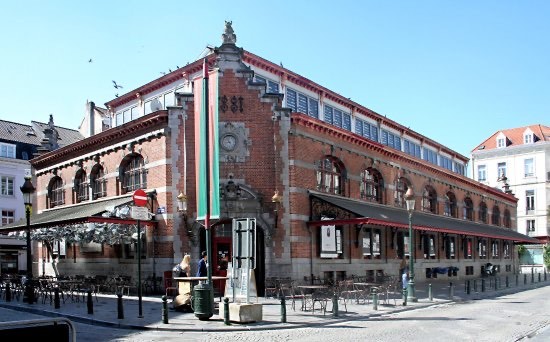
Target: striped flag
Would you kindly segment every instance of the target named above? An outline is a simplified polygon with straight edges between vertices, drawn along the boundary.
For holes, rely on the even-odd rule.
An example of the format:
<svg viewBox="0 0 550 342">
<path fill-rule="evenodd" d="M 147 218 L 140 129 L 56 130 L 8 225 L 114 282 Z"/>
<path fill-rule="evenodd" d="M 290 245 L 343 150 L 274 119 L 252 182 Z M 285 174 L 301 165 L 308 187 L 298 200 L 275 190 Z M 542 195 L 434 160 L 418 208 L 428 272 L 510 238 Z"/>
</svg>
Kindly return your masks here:
<svg viewBox="0 0 550 342">
<path fill-rule="evenodd" d="M 219 157 L 218 134 L 218 72 L 216 71 L 210 75 L 208 69 L 206 57 L 203 62 L 203 78 L 195 80 L 195 89 L 203 89 L 200 94 L 195 93 L 195 126 L 196 186 L 197 210 L 197 220 L 219 219 L 220 213 L 219 182 Z"/>
</svg>

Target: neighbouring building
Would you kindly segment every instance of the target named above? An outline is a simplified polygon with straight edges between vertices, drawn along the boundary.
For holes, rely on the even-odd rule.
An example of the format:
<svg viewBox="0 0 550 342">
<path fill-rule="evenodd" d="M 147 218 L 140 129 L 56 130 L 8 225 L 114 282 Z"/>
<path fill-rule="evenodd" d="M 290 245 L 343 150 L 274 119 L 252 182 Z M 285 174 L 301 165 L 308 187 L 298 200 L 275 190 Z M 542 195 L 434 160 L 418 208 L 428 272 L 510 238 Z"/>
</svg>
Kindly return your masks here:
<svg viewBox="0 0 550 342">
<path fill-rule="evenodd" d="M 495 133 L 472 150 L 471 161 L 473 178 L 478 181 L 489 186 L 502 189 L 506 188 L 518 198 L 517 221 L 517 231 L 539 240 L 541 244 L 527 245 L 527 253 L 522 257 L 521 264 L 542 265 L 542 245 L 549 242 L 550 232 L 550 127 L 540 124 L 501 130 Z"/>
<path fill-rule="evenodd" d="M 78 132 L 53 125 L 53 116 L 47 124 L 34 121 L 29 125 L 2 120 L 0 120 L 0 200 L 1 218 L 0 227 L 8 225 L 25 217 L 25 211 L 22 194 L 19 188 L 23 185 L 25 176 L 31 176 L 31 167 L 29 160 L 40 151 L 48 151 L 74 143 L 83 138 Z M 26 246 L 25 241 L 3 233 L 0 236 L 0 274 L 17 274 L 26 272 Z"/>
<path fill-rule="evenodd" d="M 220 218 L 212 228 L 212 262 L 214 273 L 232 254 L 231 218 L 255 218 L 257 223 L 255 274 L 261 294 L 266 277 L 286 276 L 298 280 L 318 278 L 332 280 L 358 275 L 375 277 L 383 273 L 398 275 L 401 260 L 414 253 L 418 279 L 432 278 L 444 270 L 446 277 L 462 279 L 479 276 L 487 263 L 498 265 L 503 273 L 513 273 L 518 259 L 513 247 L 518 243 L 532 243 L 538 241 L 516 231 L 516 198 L 511 194 L 465 177 L 468 158 L 408 128 L 290 70 L 238 47 L 231 23 L 226 23 L 221 46 L 211 49 L 206 55 L 210 111 L 217 113 L 217 136 L 211 136 L 210 146 L 219 172 L 213 198 L 219 196 Z M 54 261 L 56 272 L 67 274 L 117 274 L 136 276 L 137 259 L 141 257 L 144 274 L 155 277 L 167 271 L 188 252 L 196 261 L 206 245 L 204 226 L 197 219 L 197 147 L 204 137 L 195 130 L 205 96 L 202 58 L 105 103 L 113 126 L 75 143 L 32 159 L 37 195 L 38 214 L 33 215 L 31 224 L 38 238 L 48 246 L 39 251 L 64 250 Z M 138 256 L 131 236 L 138 238 L 136 221 L 128 217 L 128 206 L 136 189 L 144 189 L 148 195 L 148 207 L 155 217 L 145 221 L 142 255 Z M 412 216 L 415 244 L 408 244 L 408 215 L 403 197 L 410 187 L 413 191 L 417 206 Z M 21 230 L 24 223 L 13 223 L 4 230 Z M 89 115 L 88 127 L 97 127 L 94 115 Z"/>
</svg>

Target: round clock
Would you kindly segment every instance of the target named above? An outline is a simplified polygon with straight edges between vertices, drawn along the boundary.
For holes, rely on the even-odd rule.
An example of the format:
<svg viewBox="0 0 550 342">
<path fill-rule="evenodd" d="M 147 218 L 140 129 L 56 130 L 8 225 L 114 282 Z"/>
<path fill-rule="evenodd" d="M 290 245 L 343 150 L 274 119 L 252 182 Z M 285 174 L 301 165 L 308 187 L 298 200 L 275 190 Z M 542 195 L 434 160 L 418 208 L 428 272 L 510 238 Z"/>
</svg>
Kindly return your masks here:
<svg viewBox="0 0 550 342">
<path fill-rule="evenodd" d="M 234 150 L 237 144 L 237 139 L 235 135 L 231 134 L 226 134 L 222 136 L 220 141 L 221 145 L 222 148 L 227 151 L 231 151 Z"/>
</svg>

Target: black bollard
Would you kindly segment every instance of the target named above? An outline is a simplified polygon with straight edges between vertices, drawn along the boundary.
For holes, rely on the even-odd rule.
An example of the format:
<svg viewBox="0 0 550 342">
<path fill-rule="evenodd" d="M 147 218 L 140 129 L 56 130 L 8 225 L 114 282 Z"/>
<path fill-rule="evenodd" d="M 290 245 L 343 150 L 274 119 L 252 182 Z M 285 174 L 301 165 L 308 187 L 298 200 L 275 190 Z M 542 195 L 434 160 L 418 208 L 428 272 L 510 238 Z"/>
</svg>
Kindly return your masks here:
<svg viewBox="0 0 550 342">
<path fill-rule="evenodd" d="M 403 288 L 403 306 L 407 306 L 407 288 Z"/>
<path fill-rule="evenodd" d="M 91 290 L 88 290 L 87 293 L 87 313 L 89 314 L 93 314 L 93 303 L 92 294 Z"/>
<path fill-rule="evenodd" d="M 519 285 L 519 274 L 516 274 L 515 277 L 515 286 L 518 287 Z"/>
<path fill-rule="evenodd" d="M 538 273 L 538 282 L 541 282 L 541 273 Z"/>
<path fill-rule="evenodd" d="M 505 284 L 506 288 L 509 288 L 509 279 L 508 274 L 505 278 Z"/>
<path fill-rule="evenodd" d="M 162 298 L 162 320 L 163 324 L 167 324 L 169 323 L 168 314 L 168 308 L 167 299 L 166 295 L 163 295 Z"/>
<path fill-rule="evenodd" d="M 124 319 L 124 313 L 123 306 L 122 293 L 117 293 L 117 305 L 118 319 Z"/>
<path fill-rule="evenodd" d="M 432 283 L 428 284 L 428 298 L 430 302 L 433 301 L 433 295 L 432 284 L 430 284 Z"/>
<path fill-rule="evenodd" d="M 229 299 L 228 297 L 224 297 L 223 302 L 224 300 L 224 324 L 226 325 L 230 325 L 230 321 L 229 304 Z M 286 307 L 285 309 L 281 308 L 282 314 L 284 309 L 284 321 L 282 318 L 282 322 L 286 322 Z M 284 296 L 281 300 L 284 302 Z"/>
<path fill-rule="evenodd" d="M 527 274 L 526 273 L 522 274 L 524 275 L 524 285 L 528 284 L 527 283 Z"/>
<path fill-rule="evenodd" d="M 374 292 L 372 295 L 373 309 L 374 311 L 378 310 L 378 293 Z"/>
<path fill-rule="evenodd" d="M 339 313 L 337 312 L 339 311 L 338 304 L 338 295 L 336 292 L 333 294 L 332 301 L 333 308 L 332 311 L 333 317 L 338 317 Z"/>
<path fill-rule="evenodd" d="M 285 295 L 282 294 L 280 300 L 281 298 L 281 321 L 282 323 L 286 323 L 287 322 L 286 307 L 286 299 Z"/>
<path fill-rule="evenodd" d="M 54 289 L 54 307 L 55 309 L 59 309 L 60 307 L 60 300 L 59 291 L 59 287 L 56 286 Z"/>
<path fill-rule="evenodd" d="M 473 284 L 474 292 L 476 292 L 477 294 L 478 290 L 477 283 L 477 279 L 475 279 L 473 280 Z"/>
<path fill-rule="evenodd" d="M 531 283 L 534 283 L 534 273 L 532 269 L 531 276 Z"/>
<path fill-rule="evenodd" d="M 470 280 L 467 280 L 466 283 L 466 294 L 469 295 L 471 294 L 471 287 Z"/>
<path fill-rule="evenodd" d="M 485 292 L 485 279 L 481 279 L 481 292 Z"/>
<path fill-rule="evenodd" d="M 544 281 L 547 281 L 547 276 L 546 267 L 544 270 Z"/>
<path fill-rule="evenodd" d="M 453 300 L 454 296 L 454 289 L 453 284 L 454 283 L 450 282 L 449 287 L 449 299 L 452 300 Z"/>
<path fill-rule="evenodd" d="M 11 288 L 11 283 L 8 281 L 6 284 L 6 290 L 5 288 L 6 294 L 5 293 L 6 302 L 11 302 L 12 297 Z"/>
</svg>

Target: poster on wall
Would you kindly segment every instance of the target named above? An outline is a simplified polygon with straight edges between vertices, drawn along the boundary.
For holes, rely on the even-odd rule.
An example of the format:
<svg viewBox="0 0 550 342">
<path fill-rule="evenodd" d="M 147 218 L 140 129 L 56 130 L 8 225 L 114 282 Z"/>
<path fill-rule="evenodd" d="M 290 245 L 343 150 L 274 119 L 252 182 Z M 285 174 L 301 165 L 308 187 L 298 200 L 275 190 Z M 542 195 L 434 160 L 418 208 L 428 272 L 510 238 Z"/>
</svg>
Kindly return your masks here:
<svg viewBox="0 0 550 342">
<path fill-rule="evenodd" d="M 336 232 L 335 225 L 323 225 L 320 232 L 321 238 L 321 251 L 320 258 L 333 258 L 338 257 L 337 249 Z M 326 217 L 322 219 L 328 220 Z"/>
<path fill-rule="evenodd" d="M 373 255 L 376 256 L 380 255 L 381 250 L 380 235 L 379 233 L 375 233 L 373 239 Z"/>
<path fill-rule="evenodd" d="M 371 254 L 371 242 L 370 236 L 365 236 L 367 237 L 363 237 L 363 255 L 366 256 L 370 256 Z"/>
</svg>

